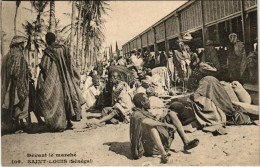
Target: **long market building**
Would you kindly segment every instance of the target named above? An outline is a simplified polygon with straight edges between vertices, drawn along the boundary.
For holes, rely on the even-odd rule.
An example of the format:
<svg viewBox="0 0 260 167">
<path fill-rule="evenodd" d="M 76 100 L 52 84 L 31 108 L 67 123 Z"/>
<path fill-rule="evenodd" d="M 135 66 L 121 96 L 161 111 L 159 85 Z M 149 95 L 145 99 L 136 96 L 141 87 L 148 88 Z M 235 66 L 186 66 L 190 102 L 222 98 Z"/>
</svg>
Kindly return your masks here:
<svg viewBox="0 0 260 167">
<path fill-rule="evenodd" d="M 253 50 L 253 44 L 257 37 L 257 0 L 190 0 L 184 4 L 157 22 L 133 38 L 122 46 L 123 52 L 124 55 L 128 55 L 135 50 L 141 52 L 148 51 L 152 52 L 161 51 L 167 51 L 174 48 L 177 39 L 181 38 L 184 34 L 188 33 L 192 34 L 194 46 L 198 48 L 204 48 L 205 41 L 209 39 L 213 41 L 220 46 L 225 46 L 227 43 L 229 33 L 236 33 L 239 39 L 244 42 L 247 53 Z"/>
</svg>

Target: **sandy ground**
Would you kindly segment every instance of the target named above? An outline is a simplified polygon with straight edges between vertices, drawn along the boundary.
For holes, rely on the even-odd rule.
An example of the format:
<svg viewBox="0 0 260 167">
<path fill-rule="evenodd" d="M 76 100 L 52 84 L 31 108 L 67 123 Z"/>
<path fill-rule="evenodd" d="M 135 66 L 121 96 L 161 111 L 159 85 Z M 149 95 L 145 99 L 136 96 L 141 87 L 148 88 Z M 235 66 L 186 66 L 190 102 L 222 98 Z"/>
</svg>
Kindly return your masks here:
<svg viewBox="0 0 260 167">
<path fill-rule="evenodd" d="M 56 166 L 60 165 L 65 166 L 99 166 L 103 165 L 114 166 L 154 166 L 165 165 L 160 163 L 160 157 L 143 157 L 138 160 L 133 160 L 130 153 L 129 132 L 129 124 L 108 125 L 94 129 L 84 129 L 86 120 L 84 120 L 74 125 L 75 130 L 68 130 L 64 132 L 56 133 L 26 134 L 28 133 L 15 134 L 2 136 L 2 165 L 5 166 Z M 210 133 L 206 133 L 201 131 L 197 131 L 187 134 L 189 138 L 198 138 L 200 142 L 199 146 L 188 152 L 183 152 L 183 145 L 177 133 L 171 147 L 172 148 L 170 161 L 167 165 L 176 166 L 199 165 L 247 165 L 260 165 L 259 142 L 259 127 L 255 125 L 249 125 L 245 126 L 228 126 L 226 129 L 229 134 L 220 136 L 214 136 Z M 43 157 L 31 157 L 27 154 L 44 154 Z M 62 154 L 70 157 L 61 157 L 55 154 Z M 79 163 L 74 163 L 76 159 Z"/>
</svg>

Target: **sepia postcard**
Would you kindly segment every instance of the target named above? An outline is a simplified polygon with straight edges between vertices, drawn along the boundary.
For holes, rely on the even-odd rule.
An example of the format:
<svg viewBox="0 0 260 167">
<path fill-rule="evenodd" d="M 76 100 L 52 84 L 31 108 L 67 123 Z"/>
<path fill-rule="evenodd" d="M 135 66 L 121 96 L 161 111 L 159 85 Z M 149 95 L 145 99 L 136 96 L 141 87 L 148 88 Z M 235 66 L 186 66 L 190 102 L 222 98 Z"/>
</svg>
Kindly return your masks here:
<svg viewBox="0 0 260 167">
<path fill-rule="evenodd" d="M 6 167 L 33 166 L 260 166 L 259 121 L 258 26 L 258 0 L 178 0 L 156 1 L 152 0 L 128 1 L 87 0 L 69 1 L 4 1 L 0 1 L 1 62 L 1 165 Z"/>
</svg>

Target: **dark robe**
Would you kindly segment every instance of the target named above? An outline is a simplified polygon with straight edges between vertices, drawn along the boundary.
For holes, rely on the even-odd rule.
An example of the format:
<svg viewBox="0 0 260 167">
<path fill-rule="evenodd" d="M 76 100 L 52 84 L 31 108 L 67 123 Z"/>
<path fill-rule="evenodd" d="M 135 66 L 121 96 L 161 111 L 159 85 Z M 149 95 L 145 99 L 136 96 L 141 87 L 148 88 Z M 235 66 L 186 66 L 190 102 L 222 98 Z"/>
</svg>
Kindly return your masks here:
<svg viewBox="0 0 260 167">
<path fill-rule="evenodd" d="M 160 66 L 162 66 L 166 67 L 167 65 L 167 58 L 165 54 L 163 53 L 161 53 L 160 56 Z"/>
<path fill-rule="evenodd" d="M 232 104 L 232 102 L 229 96 L 224 88 L 218 80 L 214 77 L 210 76 L 205 76 L 199 83 L 199 87 L 191 97 L 191 99 L 194 103 L 193 107 L 196 118 L 199 123 L 204 126 L 209 125 L 225 124 L 227 119 L 232 119 L 232 122 L 233 120 L 235 124 L 249 124 L 250 122 L 250 118 L 244 114 L 246 111 L 245 109 L 239 106 Z"/>
<path fill-rule="evenodd" d="M 243 42 L 237 41 L 234 45 L 230 45 L 228 51 L 228 64 L 229 76 L 231 81 L 238 81 L 242 82 L 241 78 L 243 75 L 246 69 L 246 54 Z"/>
<path fill-rule="evenodd" d="M 66 121 L 69 120 L 77 121 L 81 120 L 81 107 L 84 103 L 84 100 L 80 93 L 79 87 L 77 84 L 77 80 L 75 76 L 75 72 L 73 68 L 72 62 L 73 62 L 68 49 L 61 45 L 53 44 L 44 51 L 44 55 L 39 66 L 40 66 L 41 71 L 38 78 L 37 89 L 36 88 L 37 98 L 37 107 L 40 111 L 44 117 L 47 126 L 54 130 L 64 130 L 66 127 Z"/>
<path fill-rule="evenodd" d="M 8 54 L 2 58 L 1 81 L 1 105 L 2 113 L 1 111 L 2 121 L 2 132 L 7 131 L 14 130 L 14 124 L 13 119 L 17 121 L 21 119 L 27 118 L 28 114 L 29 96 L 28 98 L 29 92 L 29 71 L 27 63 L 24 58 L 22 49 L 15 47 L 10 49 Z"/>
<path fill-rule="evenodd" d="M 205 49 L 204 56 L 203 54 L 202 60 L 203 62 L 207 62 L 218 70 L 217 71 L 221 70 L 220 69 L 220 64 L 218 59 L 218 55 L 216 49 L 215 50 L 214 46 L 209 45 L 211 46 L 206 46 Z"/>
<path fill-rule="evenodd" d="M 151 55 L 147 55 L 144 60 L 144 67 L 146 68 L 150 68 L 151 69 L 155 68 L 155 60 Z"/>
</svg>

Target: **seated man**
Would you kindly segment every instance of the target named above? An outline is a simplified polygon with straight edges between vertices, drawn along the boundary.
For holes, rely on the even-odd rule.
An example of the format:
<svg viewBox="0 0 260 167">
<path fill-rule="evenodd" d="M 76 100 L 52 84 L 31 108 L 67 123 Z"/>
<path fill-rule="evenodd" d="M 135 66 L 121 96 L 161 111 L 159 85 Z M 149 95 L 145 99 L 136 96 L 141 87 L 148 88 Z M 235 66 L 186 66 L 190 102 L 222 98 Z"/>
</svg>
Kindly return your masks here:
<svg viewBox="0 0 260 167">
<path fill-rule="evenodd" d="M 154 116 L 149 112 L 150 106 L 150 102 L 147 96 L 143 93 L 139 93 L 134 96 L 133 101 L 136 107 L 136 108 L 131 117 L 130 124 L 130 132 L 131 148 L 131 152 L 135 160 L 136 159 L 141 158 L 143 154 L 150 155 L 161 154 L 161 163 L 167 163 L 169 154 L 166 153 L 170 148 L 172 142 L 174 138 L 174 132 L 177 130 L 183 140 L 185 144 L 184 149 L 187 150 L 191 149 L 197 146 L 199 142 L 198 139 L 191 141 L 188 140 L 182 128 L 182 126 L 176 115 L 173 111 L 168 112 L 166 116 L 161 118 L 160 120 L 156 120 L 155 116 Z"/>
<path fill-rule="evenodd" d="M 102 118 L 99 120 L 95 122 L 92 123 L 95 124 L 100 124 L 104 122 L 110 122 L 114 124 L 118 123 L 119 121 L 122 122 L 128 123 L 129 121 L 129 116 L 131 113 L 134 106 L 133 102 L 132 101 L 132 91 L 126 82 L 121 81 L 117 72 L 114 72 L 112 75 L 112 82 L 113 86 L 112 91 L 112 107 L 106 107 L 103 109 L 101 114 Z"/>
<path fill-rule="evenodd" d="M 97 106 L 94 105 L 97 105 L 98 101 L 99 98 L 104 87 L 101 81 L 100 75 L 99 77 L 98 75 L 91 78 L 92 77 L 88 76 L 83 86 L 82 90 L 82 94 L 86 102 L 86 109 L 89 109 Z"/>
</svg>

